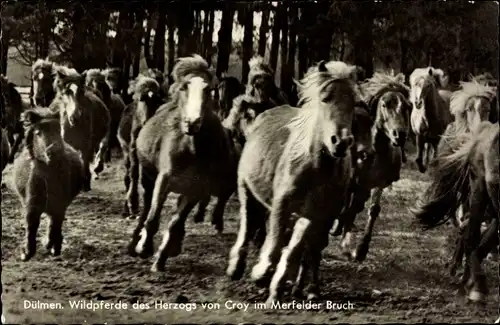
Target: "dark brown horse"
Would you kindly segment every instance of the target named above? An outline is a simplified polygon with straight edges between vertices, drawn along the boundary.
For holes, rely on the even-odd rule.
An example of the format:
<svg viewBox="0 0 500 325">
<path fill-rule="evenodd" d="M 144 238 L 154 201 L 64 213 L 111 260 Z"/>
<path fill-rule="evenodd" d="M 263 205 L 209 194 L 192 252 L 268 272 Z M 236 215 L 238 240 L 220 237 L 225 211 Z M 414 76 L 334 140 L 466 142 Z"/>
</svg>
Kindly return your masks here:
<svg viewBox="0 0 500 325">
<path fill-rule="evenodd" d="M 117 131 L 123 113 L 125 109 L 125 105 L 120 96 L 112 92 L 109 86 L 106 82 L 105 76 L 100 69 L 90 69 L 83 72 L 82 75 L 85 79 L 85 85 L 98 91 L 101 99 L 109 110 L 111 120 L 110 123 L 110 132 L 109 145 L 104 158 L 107 163 L 111 160 L 111 150 L 120 146 L 117 137 Z"/>
<path fill-rule="evenodd" d="M 122 75 L 122 72 L 120 68 L 108 68 L 102 71 L 104 75 L 106 81 L 110 88 L 113 93 L 121 96 L 123 101 L 126 105 L 131 104 L 132 100 L 131 96 L 127 93 L 129 86 L 128 87 L 129 79 L 128 75 Z"/>
<path fill-rule="evenodd" d="M 328 234 L 335 218 L 339 216 L 344 206 L 344 199 L 332 201 L 332 197 L 345 197 L 352 171 L 349 147 L 354 143 L 351 131 L 355 104 L 360 96 L 356 91 L 355 67 L 334 61 L 326 64 L 323 60 L 316 69 L 306 74 L 300 84 L 301 109 L 286 105 L 267 110 L 258 116 L 252 126 L 240 159 L 238 171 L 238 191 L 240 203 L 240 228 L 237 240 L 230 253 L 227 274 L 233 279 L 239 279 L 243 274 L 248 245 L 258 229 L 262 226 L 269 211 L 268 228 L 258 261 L 252 271 L 252 279 L 259 282 L 276 270 L 270 284 L 270 293 L 267 304 L 280 298 L 285 278 L 298 278 L 295 292 L 300 292 L 307 274 L 312 270 L 312 280 L 308 289 L 308 298 L 313 299 L 319 295 L 319 268 L 322 250 L 328 245 Z"/>
<path fill-rule="evenodd" d="M 22 141 L 24 136 L 24 131 L 20 119 L 22 112 L 28 107 L 22 100 L 21 96 L 17 90 L 15 84 L 11 82 L 4 76 L 0 74 L 1 106 L 1 116 L 0 116 L 2 128 L 5 128 L 11 149 L 8 158 L 8 162 L 12 163 Z"/>
<path fill-rule="evenodd" d="M 97 175 L 103 168 L 104 155 L 108 146 L 110 119 L 109 111 L 95 92 L 85 86 L 85 78 L 74 70 L 61 66 L 57 68 L 54 86 L 57 91 L 56 97 L 50 106 L 52 110 L 60 112 L 63 137 L 66 142 L 81 153 L 84 165 L 86 175 L 83 190 L 88 192 L 91 188 L 91 179 L 90 164 L 96 156 L 94 171 Z"/>
<path fill-rule="evenodd" d="M 158 231 L 161 209 L 169 193 L 174 192 L 182 195 L 183 199 L 176 215 L 172 216 L 157 254 L 152 270 L 157 271 L 163 270 L 166 259 L 180 254 L 185 230 L 185 221 L 191 209 L 208 194 L 219 198 L 215 210 L 218 230 L 222 231 L 225 204 L 236 188 L 236 169 L 239 154 L 235 149 L 227 131 L 223 128 L 221 122 L 213 110 L 213 102 L 210 97 L 213 78 L 206 61 L 198 55 L 179 59 L 172 72 L 174 81 L 172 86 L 174 97 L 163 107 L 144 125 L 137 139 L 137 154 L 141 167 L 141 178 L 144 191 L 144 207 L 128 249 L 132 255 L 136 253 L 143 257 L 149 256 L 153 251 L 153 236 Z"/>
<path fill-rule="evenodd" d="M 14 164 L 14 185 L 25 211 L 26 235 L 26 243 L 21 256 L 22 261 L 28 261 L 36 252 L 36 238 L 42 213 L 46 213 L 50 219 L 46 247 L 54 255 L 60 255 L 63 238 L 62 227 L 67 208 L 75 197 L 81 190 L 84 183 L 84 174 L 83 163 L 78 152 L 62 140 L 59 112 L 54 112 L 47 108 L 37 108 L 25 111 L 23 119 L 26 127 L 26 147 Z"/>
<path fill-rule="evenodd" d="M 162 99 L 166 101 L 168 98 L 168 91 L 169 89 L 168 78 L 165 78 L 165 75 L 159 70 L 155 68 L 153 69 L 148 69 L 144 74 L 144 76 L 154 79 L 158 82 L 160 89 L 160 95 Z"/>
<path fill-rule="evenodd" d="M 491 249 L 498 245 L 498 230 L 500 174 L 499 169 L 500 162 L 499 145 L 499 125 L 488 122 L 482 122 L 474 131 L 462 134 L 467 138 L 456 151 L 448 155 L 439 156 L 431 165 L 431 174 L 433 181 L 413 211 L 419 222 L 427 228 L 432 228 L 442 224 L 453 215 L 450 211 L 455 211 L 458 206 L 462 204 L 466 205 L 467 222 L 459 245 L 463 245 L 465 256 L 465 267 L 462 279 L 463 290 L 468 291 L 468 298 L 473 301 L 481 301 L 487 293 L 486 280 L 481 268 L 481 263 Z M 492 218 L 485 233 L 481 236 L 481 223 Z M 491 213 L 487 213 L 488 209 L 492 209 Z"/>
<path fill-rule="evenodd" d="M 416 136 L 417 155 L 416 162 L 420 172 L 424 173 L 431 158 L 431 149 L 433 149 L 433 157 L 437 157 L 438 147 L 438 143 L 448 124 L 452 122 L 452 116 L 449 110 L 449 100 L 451 96 L 451 92 L 443 89 L 447 86 L 448 78 L 441 69 L 436 69 L 432 67 L 415 69 L 410 76 L 411 93 L 410 98 L 413 106 L 411 114 L 411 127 Z"/>
<path fill-rule="evenodd" d="M 8 162 L 8 158 L 10 154 L 10 150 L 11 150 L 6 129 L 3 126 L 1 129 L 1 138 L 0 155 L 2 172 L 6 166 Z"/>
<path fill-rule="evenodd" d="M 217 94 L 216 92 L 220 112 L 219 110 L 218 114 L 222 121 L 228 116 L 231 109 L 233 105 L 233 100 L 239 95 L 244 93 L 245 88 L 236 77 L 228 76 L 223 76 L 220 80 L 217 86 Z"/>
<path fill-rule="evenodd" d="M 56 95 L 56 91 L 53 86 L 56 64 L 48 59 L 39 59 L 32 65 L 32 73 L 31 80 L 32 78 L 33 96 L 33 100 L 35 105 L 43 107 L 47 107 L 51 104 L 54 99 Z"/>
<path fill-rule="evenodd" d="M 380 204 L 383 190 L 399 179 L 402 165 L 402 149 L 406 140 L 409 126 L 409 117 L 411 106 L 409 99 L 409 90 L 404 84 L 405 78 L 403 74 L 393 76 L 382 73 L 376 73 L 361 86 L 365 95 L 374 123 L 372 129 L 372 139 L 375 151 L 373 163 L 370 162 L 369 171 L 363 172 L 363 164 L 357 167 L 361 169 L 361 175 L 356 180 L 356 186 L 350 194 L 350 202 L 340 219 L 340 224 L 343 224 L 343 233 L 341 245 L 345 253 L 350 257 L 359 262 L 363 261 L 366 257 L 371 239 L 375 222 L 381 211 Z M 348 251 L 350 244 L 351 231 L 356 215 L 363 211 L 365 203 L 370 198 L 369 214 L 363 236 L 356 249 L 352 252 Z"/>
<path fill-rule="evenodd" d="M 155 79 L 139 75 L 130 85 L 129 92 L 132 96 L 133 102 L 127 106 L 122 116 L 118 130 L 118 137 L 122 150 L 124 158 L 125 174 L 124 181 L 127 193 L 127 197 L 123 214 L 125 216 L 135 217 L 138 212 L 139 205 L 138 198 L 139 166 L 136 151 L 136 138 L 146 121 L 150 119 L 161 105 L 164 104 L 160 90 L 160 86 Z"/>
</svg>

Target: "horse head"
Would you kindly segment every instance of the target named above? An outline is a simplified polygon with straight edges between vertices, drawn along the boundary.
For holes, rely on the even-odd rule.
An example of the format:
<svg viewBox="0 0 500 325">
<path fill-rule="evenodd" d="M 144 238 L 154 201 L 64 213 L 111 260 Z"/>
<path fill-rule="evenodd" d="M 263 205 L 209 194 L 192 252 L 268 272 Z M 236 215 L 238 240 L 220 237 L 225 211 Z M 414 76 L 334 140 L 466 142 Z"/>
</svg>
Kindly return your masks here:
<svg viewBox="0 0 500 325">
<path fill-rule="evenodd" d="M 55 96 L 55 91 L 53 87 L 55 69 L 56 67 L 55 63 L 48 60 L 39 59 L 33 64 L 32 69 L 32 73 L 31 77 L 33 86 L 33 98 L 35 105 L 46 107 L 50 105 Z"/>
<path fill-rule="evenodd" d="M 137 103 L 137 110 L 143 114 L 143 123 L 152 116 L 163 102 L 160 85 L 154 78 L 148 77 L 141 74 L 135 79 L 131 82 L 128 90 L 128 94 L 132 96 L 133 100 Z"/>
<path fill-rule="evenodd" d="M 81 107 L 80 103 L 85 95 L 85 78 L 74 69 L 61 66 L 56 69 L 56 75 L 54 83 L 54 87 L 57 92 L 57 98 L 60 110 L 63 115 L 66 115 L 68 121 L 71 126 L 73 126 L 83 113 L 83 107 Z"/>
<path fill-rule="evenodd" d="M 275 100 L 278 96 L 278 89 L 274 81 L 274 74 L 271 68 L 265 64 L 263 58 L 259 56 L 255 56 L 257 57 L 252 58 L 249 63 L 250 69 L 248 76 L 248 81 L 246 87 L 246 93 L 251 96 L 256 98 L 259 102 L 268 102 L 274 98 Z"/>
<path fill-rule="evenodd" d="M 37 107 L 26 111 L 22 115 L 23 124 L 26 130 L 26 144 L 31 158 L 48 164 L 59 156 L 62 156 L 64 151 L 64 142 L 61 133 L 61 126 L 59 120 L 59 112 L 54 112 L 47 108 L 41 108 Z"/>
<path fill-rule="evenodd" d="M 184 133 L 188 135 L 195 135 L 201 128 L 205 117 L 208 111 L 212 109 L 211 92 L 214 81 L 214 77 L 206 61 L 200 55 L 194 55 L 190 57 L 179 58 L 172 71 L 172 77 L 174 81 L 172 88 L 173 97 L 177 104 L 181 117 L 181 128 Z"/>
<path fill-rule="evenodd" d="M 405 76 L 401 73 L 395 76 L 383 73 L 377 72 L 374 76 L 366 81 L 362 86 L 364 92 L 367 96 L 367 100 L 370 111 L 374 120 L 374 126 L 378 129 L 383 131 L 393 146 L 397 146 L 404 147 L 407 137 L 409 125 L 409 114 L 411 109 L 411 105 L 408 99 L 409 95 L 409 90 L 404 84 Z"/>
<path fill-rule="evenodd" d="M 455 120 L 462 125 L 468 130 L 474 130 L 481 122 L 489 120 L 490 115 L 492 108 L 492 103 L 495 101 L 497 93 L 497 87 L 489 86 L 487 82 L 481 83 L 477 81 L 474 77 L 471 82 L 460 82 L 460 89 L 453 93 L 450 102 L 450 111 L 455 116 Z"/>
<path fill-rule="evenodd" d="M 105 77 L 105 80 L 109 87 L 112 91 L 113 93 L 118 94 L 120 93 L 121 77 L 121 70 L 118 68 L 107 68 L 102 72 Z"/>
<path fill-rule="evenodd" d="M 97 69 L 90 69 L 82 72 L 82 76 L 85 81 L 85 86 L 96 91 L 96 93 L 101 95 L 104 102 L 108 105 L 111 98 L 111 89 L 107 83 L 104 75 L 101 70 Z"/>
<path fill-rule="evenodd" d="M 354 138 L 352 132 L 352 127 L 355 103 L 358 102 L 360 96 L 356 89 L 356 84 L 357 78 L 356 67 L 352 66 L 340 61 L 329 61 L 331 62 L 320 61 L 317 66 L 310 68 L 304 77 L 299 83 L 299 90 L 300 96 L 299 103 L 302 107 L 300 111 L 313 117 L 311 120 L 311 127 L 314 128 L 314 133 L 319 135 L 321 144 L 332 157 L 344 158 L 348 150 L 354 142 Z"/>
</svg>

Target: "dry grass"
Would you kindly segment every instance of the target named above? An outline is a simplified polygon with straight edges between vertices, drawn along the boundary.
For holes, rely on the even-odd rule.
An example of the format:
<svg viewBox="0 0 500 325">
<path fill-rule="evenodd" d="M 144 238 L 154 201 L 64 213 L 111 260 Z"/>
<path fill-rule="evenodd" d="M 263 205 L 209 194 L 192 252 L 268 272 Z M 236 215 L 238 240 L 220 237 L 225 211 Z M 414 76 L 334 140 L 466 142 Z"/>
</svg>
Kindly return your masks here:
<svg viewBox="0 0 500 325">
<path fill-rule="evenodd" d="M 247 311 L 225 309 L 224 304 L 228 300 L 251 303 L 265 301 L 267 291 L 257 288 L 246 279 L 236 282 L 229 282 L 224 275 L 229 250 L 235 239 L 238 203 L 232 199 L 226 210 L 226 231 L 219 237 L 211 225 L 188 222 L 183 254 L 167 261 L 167 272 L 158 275 L 149 273 L 151 261 L 128 257 L 125 249 L 136 221 L 121 218 L 123 191 L 121 167 L 116 163 L 104 172 L 100 180 L 95 181 L 91 192 L 79 195 L 69 209 L 64 227 L 64 244 L 61 258 L 49 257 L 40 244 L 45 233 L 46 219 L 42 222 L 39 238 L 39 250 L 34 258 L 26 263 L 19 262 L 19 254 L 24 235 L 23 221 L 19 201 L 10 188 L 2 189 L 2 274 L 4 314 L 8 323 L 104 323 L 154 322 L 159 323 L 184 322 L 198 323 L 285 322 L 301 323 L 356 322 L 491 322 L 498 317 L 498 266 L 489 261 L 484 263 L 491 291 L 489 302 L 483 306 L 470 305 L 458 296 L 445 267 L 448 257 L 447 235 L 452 230 L 449 225 L 425 233 L 413 226 L 407 207 L 412 204 L 427 182 L 414 168 L 403 171 L 403 178 L 384 194 L 381 213 L 367 260 L 363 264 L 349 263 L 338 256 L 338 241 L 333 239 L 325 252 L 322 270 L 324 299 L 336 302 L 352 302 L 355 308 L 349 311 L 321 310 L 312 311 L 296 310 L 257 310 L 252 307 Z M 107 302 L 128 302 L 128 310 L 70 310 L 69 300 L 103 300 Z M 166 302 L 185 301 L 197 303 L 197 309 L 192 311 L 155 309 L 133 310 L 132 302 L 152 303 L 159 300 Z M 23 300 L 38 300 L 42 302 L 62 302 L 65 310 L 26 310 L 23 305 Z M 202 302 L 220 302 L 221 310 L 202 310 Z M 176 203 L 172 196 L 166 204 L 163 214 L 168 214 Z M 4 171 L 5 181 L 9 185 L 10 166 Z M 356 223 L 361 230 L 365 218 L 363 214 Z M 256 258 L 253 254 L 249 262 L 250 267 Z"/>
</svg>

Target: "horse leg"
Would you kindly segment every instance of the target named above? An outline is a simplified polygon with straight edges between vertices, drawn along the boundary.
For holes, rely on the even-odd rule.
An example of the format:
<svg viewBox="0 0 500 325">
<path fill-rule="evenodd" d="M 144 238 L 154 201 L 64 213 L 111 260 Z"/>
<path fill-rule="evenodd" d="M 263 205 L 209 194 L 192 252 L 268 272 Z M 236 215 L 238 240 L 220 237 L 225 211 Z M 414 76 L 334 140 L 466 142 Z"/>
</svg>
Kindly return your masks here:
<svg viewBox="0 0 500 325">
<path fill-rule="evenodd" d="M 303 252 L 304 240 L 307 235 L 306 233 L 310 225 L 311 221 L 309 219 L 301 217 L 296 221 L 291 238 L 287 247 L 283 249 L 280 260 L 271 281 L 269 290 L 270 292 L 269 296 L 265 304 L 270 308 L 274 302 L 281 298 L 283 285 L 287 274 L 296 277 L 298 273 Z"/>
<path fill-rule="evenodd" d="M 365 189 L 359 189 L 354 193 L 348 208 L 342 215 L 341 218 L 343 223 L 342 232 L 342 238 L 340 243 L 341 249 L 344 255 L 351 257 L 350 249 L 351 243 L 352 233 L 351 231 L 354 224 L 355 219 L 358 214 L 363 211 L 366 202 L 370 196 L 370 192 Z"/>
<path fill-rule="evenodd" d="M 311 250 L 309 258 L 311 266 L 310 266 L 312 274 L 311 281 L 308 286 L 306 290 L 307 294 L 307 300 L 314 300 L 320 297 L 319 283 L 320 284 L 319 270 L 321 259 L 321 253 L 322 249 L 319 247 L 311 247 Z"/>
<path fill-rule="evenodd" d="M 227 203 L 233 192 L 233 189 L 222 194 L 218 197 L 217 202 L 214 209 L 212 213 L 212 225 L 214 225 L 216 230 L 220 235 L 223 231 L 224 227 L 224 219 L 223 221 L 224 211 Z M 208 200 L 200 202 L 200 206 L 199 209 L 201 209 L 203 203 L 204 204 L 208 204 L 210 197 L 208 197 Z"/>
<path fill-rule="evenodd" d="M 157 176 L 154 186 L 150 208 L 140 234 L 140 239 L 135 249 L 141 258 L 147 258 L 153 254 L 153 237 L 156 233 L 158 231 L 160 218 L 161 210 L 170 190 L 169 185 L 169 173 L 163 172 Z"/>
<path fill-rule="evenodd" d="M 487 205 L 485 201 L 485 183 L 481 180 L 475 179 L 471 179 L 471 192 L 469 198 L 469 215 L 467 227 L 466 226 L 464 237 L 465 261 L 464 274 L 462 278 L 462 284 L 465 290 L 471 288 L 469 295 L 469 299 L 473 301 L 479 301 L 483 299 L 486 292 L 484 277 L 481 271 L 480 263 L 475 254 L 481 238 L 481 233 L 480 231 L 482 219 Z"/>
<path fill-rule="evenodd" d="M 369 249 L 369 245 L 372 237 L 373 228 L 376 220 L 379 215 L 381 210 L 380 205 L 381 196 L 383 192 L 383 188 L 375 188 L 371 190 L 371 202 L 369 212 L 368 221 L 366 225 L 363 237 L 357 248 L 355 252 L 353 252 L 352 258 L 356 261 L 361 262 L 365 259 Z"/>
<path fill-rule="evenodd" d="M 130 213 L 130 218 L 135 218 L 138 212 L 139 208 L 138 186 L 139 178 L 139 168 L 140 168 L 138 159 L 136 154 L 136 150 L 134 149 L 129 152 L 128 160 L 130 165 L 128 169 L 129 173 L 129 186 L 127 194 L 127 202 L 128 210 Z"/>
<path fill-rule="evenodd" d="M 155 183 L 155 177 L 151 177 L 151 175 L 144 172 L 143 168 L 141 168 L 140 178 L 143 189 L 143 209 L 140 215 L 133 233 L 131 241 L 128 246 L 128 251 L 129 255 L 133 256 L 137 256 L 135 249 L 138 242 L 140 238 L 140 234 L 143 227 L 151 206 L 153 194 Z"/>
<path fill-rule="evenodd" d="M 229 261 L 226 273 L 232 280 L 240 280 L 246 267 L 246 259 L 248 252 L 248 245 L 254 236 L 258 226 L 258 221 L 263 209 L 265 209 L 255 198 L 245 184 L 240 184 L 238 192 L 240 204 L 240 218 L 239 229 L 237 239 L 229 254 Z"/>
<path fill-rule="evenodd" d="M 63 237 L 62 232 L 62 226 L 64 218 L 64 213 L 59 213 L 55 214 L 51 214 L 50 216 L 48 236 L 47 244 L 46 248 L 51 251 L 52 256 L 59 256 L 61 252 Z"/>
<path fill-rule="evenodd" d="M 209 195 L 205 197 L 200 201 L 199 201 L 197 213 L 194 216 L 194 222 L 197 223 L 201 223 L 204 221 L 204 217 L 206 212 L 206 209 L 210 201 L 210 195 Z"/>
<path fill-rule="evenodd" d="M 182 242 L 185 235 L 185 222 L 191 210 L 193 209 L 197 202 L 186 195 L 183 195 L 181 205 L 178 214 L 174 214 L 169 222 L 166 230 L 164 234 L 162 242 L 158 249 L 155 261 L 151 269 L 152 272 L 159 272 L 164 271 L 165 263 L 168 257 L 174 257 L 179 255 L 182 250 Z"/>
<path fill-rule="evenodd" d="M 128 154 L 124 154 L 124 164 L 125 170 L 124 179 L 124 183 L 127 195 L 130 188 L 131 179 L 130 176 L 130 159 Z M 122 213 L 122 217 L 127 217 L 131 215 L 131 212 L 129 208 L 128 201 L 129 200 L 125 199 L 124 209 Z"/>
<path fill-rule="evenodd" d="M 417 154 L 416 163 L 421 173 L 425 173 L 426 169 L 424 165 L 423 164 L 423 156 L 424 152 L 425 140 L 423 135 L 418 135 L 416 136 L 416 140 Z"/>
<path fill-rule="evenodd" d="M 22 125 L 19 131 L 18 129 L 17 136 L 12 146 L 10 154 L 8 159 L 9 163 L 12 163 L 14 161 L 15 155 L 17 152 L 21 144 L 24 137 L 24 131 L 22 127 Z"/>
<path fill-rule="evenodd" d="M 300 265 L 295 283 L 292 289 L 292 295 L 294 298 L 301 299 L 304 297 L 303 291 L 304 289 L 305 281 L 308 275 L 310 270 L 309 263 L 306 262 L 305 259 L 304 255 L 307 254 L 307 250 L 303 255 L 302 260 L 301 265 Z"/>
<path fill-rule="evenodd" d="M 87 154 L 87 157 L 84 157 L 83 162 L 84 175 L 84 179 L 82 189 L 83 192 L 87 192 L 91 190 L 91 179 L 90 164 L 90 160 Z"/>
<path fill-rule="evenodd" d="M 37 232 L 39 227 L 41 215 L 44 212 L 38 206 L 34 205 L 28 204 L 26 208 L 26 213 L 25 217 L 26 227 L 25 233 L 26 239 L 26 243 L 22 253 L 21 254 L 21 261 L 27 261 L 33 257 L 36 251 L 36 240 Z"/>
<path fill-rule="evenodd" d="M 258 263 L 252 268 L 251 279 L 259 284 L 263 284 L 263 281 L 269 274 L 270 269 L 274 267 L 278 261 L 284 238 L 286 229 L 286 225 L 291 214 L 289 210 L 290 202 L 292 198 L 290 193 L 275 193 L 275 198 L 273 199 L 272 210 L 269 217 L 269 227 L 259 257 Z"/>
</svg>

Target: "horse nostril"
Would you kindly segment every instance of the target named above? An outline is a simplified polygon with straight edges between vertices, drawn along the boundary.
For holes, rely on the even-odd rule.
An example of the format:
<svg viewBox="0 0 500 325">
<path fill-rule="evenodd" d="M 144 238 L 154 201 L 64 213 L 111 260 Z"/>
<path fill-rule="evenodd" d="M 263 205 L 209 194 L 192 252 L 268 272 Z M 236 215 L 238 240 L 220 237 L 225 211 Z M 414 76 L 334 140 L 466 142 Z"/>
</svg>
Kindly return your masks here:
<svg viewBox="0 0 500 325">
<path fill-rule="evenodd" d="M 398 138 L 398 132 L 396 130 L 392 130 L 392 134 L 394 138 Z"/>
<path fill-rule="evenodd" d="M 338 141 L 337 135 L 336 137 L 334 134 L 331 138 L 332 145 L 333 143 L 335 145 Z"/>
</svg>

